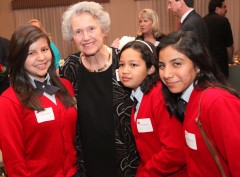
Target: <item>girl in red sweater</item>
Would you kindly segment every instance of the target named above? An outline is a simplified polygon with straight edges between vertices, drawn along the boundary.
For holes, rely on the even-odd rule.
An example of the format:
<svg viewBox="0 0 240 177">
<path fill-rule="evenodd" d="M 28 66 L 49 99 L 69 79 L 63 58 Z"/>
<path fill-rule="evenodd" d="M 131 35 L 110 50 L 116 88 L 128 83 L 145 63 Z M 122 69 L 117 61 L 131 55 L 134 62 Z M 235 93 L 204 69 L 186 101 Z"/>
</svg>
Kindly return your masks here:
<svg viewBox="0 0 240 177">
<path fill-rule="evenodd" d="M 183 151 L 183 136 L 181 123 L 175 118 L 170 116 L 167 110 L 161 91 L 161 84 L 159 81 L 157 59 L 154 46 L 150 43 L 138 40 L 127 43 L 119 53 L 119 77 L 124 86 L 132 89 L 131 97 L 135 103 L 132 110 L 131 119 L 131 124 L 132 130 L 140 157 L 140 165 L 139 165 L 136 177 L 159 177 L 172 176 L 181 177 L 186 176 L 185 167 L 185 159 Z"/>
<path fill-rule="evenodd" d="M 8 177 L 77 177 L 77 162 L 75 146 L 76 123 L 77 113 L 75 108 L 74 93 L 71 83 L 65 79 L 60 79 L 56 74 L 54 64 L 53 54 L 50 47 L 50 42 L 48 36 L 40 29 L 32 25 L 25 25 L 18 28 L 12 36 L 10 43 L 9 59 L 10 77 L 11 86 L 0 96 L 0 105 L 1 109 L 0 120 L 0 149 L 2 150 L 3 160 Z"/>
<path fill-rule="evenodd" d="M 240 128 L 240 106 L 239 93 L 233 88 L 229 84 L 221 72 L 217 70 L 216 66 L 209 55 L 207 49 L 193 32 L 185 32 L 181 31 L 179 32 L 170 34 L 163 38 L 160 45 L 159 62 L 159 74 L 163 84 L 163 93 L 170 113 L 180 118 L 183 123 L 183 128 L 185 136 L 185 151 L 187 163 L 187 171 L 189 177 L 219 177 L 223 176 L 230 177 L 240 177 Z M 175 98 L 178 95 L 187 102 L 184 119 L 181 118 L 177 110 L 178 106 Z M 211 154 L 212 149 L 215 149 L 214 157 L 219 159 L 215 161 Z M 206 136 L 209 140 L 211 142 L 206 144 L 205 140 Z M 202 130 L 202 126 L 207 136 L 202 135 Z M 209 151 L 208 147 L 210 143 L 213 148 Z"/>
</svg>

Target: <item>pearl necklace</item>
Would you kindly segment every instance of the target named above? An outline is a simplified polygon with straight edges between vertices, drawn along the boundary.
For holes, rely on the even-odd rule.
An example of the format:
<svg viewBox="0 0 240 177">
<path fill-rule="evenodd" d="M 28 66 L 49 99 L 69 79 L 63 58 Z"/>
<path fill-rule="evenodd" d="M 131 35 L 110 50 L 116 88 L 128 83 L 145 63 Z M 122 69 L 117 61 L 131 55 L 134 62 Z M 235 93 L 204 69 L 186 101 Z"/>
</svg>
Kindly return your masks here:
<svg viewBox="0 0 240 177">
<path fill-rule="evenodd" d="M 84 54 L 82 52 L 80 55 L 80 63 L 90 72 L 100 72 L 106 69 L 110 62 L 111 58 L 111 49 L 109 47 L 105 46 L 107 49 L 109 56 L 109 57 L 106 63 L 100 68 L 95 70 L 91 69 L 88 68 L 84 66 L 82 61 L 84 57 L 85 58 L 86 58 Z"/>
</svg>

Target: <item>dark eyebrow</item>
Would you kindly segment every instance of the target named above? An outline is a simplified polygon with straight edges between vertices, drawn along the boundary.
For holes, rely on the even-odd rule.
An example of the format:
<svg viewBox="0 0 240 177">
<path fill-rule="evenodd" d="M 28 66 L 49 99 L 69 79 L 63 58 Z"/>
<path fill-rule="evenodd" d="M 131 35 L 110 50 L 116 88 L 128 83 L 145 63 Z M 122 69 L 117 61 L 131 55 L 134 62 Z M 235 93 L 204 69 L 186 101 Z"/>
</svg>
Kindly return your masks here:
<svg viewBox="0 0 240 177">
<path fill-rule="evenodd" d="M 174 58 L 169 61 L 171 62 L 175 62 L 177 60 L 184 60 L 181 58 Z"/>
<path fill-rule="evenodd" d="M 169 61 L 171 62 L 175 62 L 177 60 L 184 60 L 181 58 L 174 58 Z M 161 61 L 159 61 L 159 63 L 164 63 Z"/>
</svg>

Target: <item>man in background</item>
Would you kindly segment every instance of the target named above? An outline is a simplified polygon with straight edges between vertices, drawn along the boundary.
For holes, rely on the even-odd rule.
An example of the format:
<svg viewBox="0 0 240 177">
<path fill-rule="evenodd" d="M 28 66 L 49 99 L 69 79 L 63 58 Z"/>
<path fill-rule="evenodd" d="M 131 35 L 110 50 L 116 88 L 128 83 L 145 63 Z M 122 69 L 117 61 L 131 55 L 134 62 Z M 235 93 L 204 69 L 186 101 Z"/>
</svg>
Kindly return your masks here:
<svg viewBox="0 0 240 177">
<path fill-rule="evenodd" d="M 232 63 L 234 49 L 233 42 L 233 37 L 231 28 L 230 24 L 228 20 L 225 16 L 227 12 L 227 8 L 225 2 L 224 4 L 224 0 L 210 0 L 208 8 L 209 14 L 207 15 L 203 18 L 207 25 L 209 33 L 209 48 L 211 53 L 214 60 L 218 65 L 220 69 L 227 78 L 229 74 L 228 63 Z"/>
<path fill-rule="evenodd" d="M 3 70 L 0 74 L 0 94 L 9 87 L 10 83 L 9 85 L 9 80 L 8 76 L 9 72 L 8 67 L 8 61 L 7 61 L 9 46 L 9 40 L 5 38 L 1 37 L 0 38 L 0 63 L 4 68 L 5 66 L 4 72 Z"/>
<path fill-rule="evenodd" d="M 168 0 L 168 10 L 174 15 L 180 18 L 181 25 L 179 25 L 179 30 L 186 31 L 192 31 L 196 33 L 199 37 L 205 44 L 206 45 L 208 45 L 208 30 L 206 25 L 204 21 L 200 15 L 195 11 L 193 7 L 194 5 L 194 0 Z"/>
</svg>

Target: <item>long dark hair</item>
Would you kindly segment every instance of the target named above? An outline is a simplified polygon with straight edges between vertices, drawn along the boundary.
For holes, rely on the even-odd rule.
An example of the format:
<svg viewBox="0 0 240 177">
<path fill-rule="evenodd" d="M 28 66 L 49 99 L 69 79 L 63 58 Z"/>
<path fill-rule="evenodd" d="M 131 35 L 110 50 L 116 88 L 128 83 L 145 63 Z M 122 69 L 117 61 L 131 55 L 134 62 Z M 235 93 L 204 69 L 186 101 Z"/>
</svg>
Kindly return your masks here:
<svg viewBox="0 0 240 177">
<path fill-rule="evenodd" d="M 24 65 L 27 58 L 30 45 L 32 44 L 41 38 L 43 38 L 47 40 L 50 49 L 50 41 L 46 33 L 40 29 L 30 24 L 26 24 L 18 28 L 13 34 L 10 41 L 9 56 L 8 58 L 10 71 L 10 82 L 20 101 L 23 105 L 33 110 L 42 111 L 44 109 L 37 95 L 36 89 L 33 86 L 30 81 L 30 79 L 24 68 Z M 74 101 L 68 92 L 65 87 L 61 82 L 56 74 L 55 65 L 55 61 L 53 57 L 51 65 L 48 70 L 50 76 L 50 80 L 51 84 L 60 88 L 60 89 L 56 94 L 57 98 L 61 100 L 65 107 L 68 107 L 74 105 Z M 54 57 L 53 53 L 51 49 L 51 53 Z"/>
<path fill-rule="evenodd" d="M 170 46 L 186 56 L 191 60 L 196 67 L 200 69 L 200 71 L 194 81 L 194 86 L 196 89 L 203 90 L 209 87 L 218 87 L 223 89 L 234 95 L 239 98 L 239 92 L 234 88 L 232 86 L 224 76 L 218 69 L 214 63 L 210 55 L 208 50 L 203 43 L 202 44 L 197 35 L 193 32 L 189 31 L 180 31 L 171 33 L 163 37 L 159 46 L 160 51 L 164 48 Z M 167 104 L 168 109 L 172 115 L 173 114 L 177 116 L 176 105 L 176 99 L 177 95 L 171 93 L 167 87 L 163 83 L 162 91 Z"/>
<path fill-rule="evenodd" d="M 144 41 L 138 40 L 134 40 L 136 41 L 132 41 L 123 46 L 123 47 L 119 53 L 119 58 L 120 58 L 123 51 L 129 48 L 131 48 L 141 53 L 141 58 L 145 61 L 147 69 L 152 68 L 150 67 L 154 66 L 155 70 L 152 74 L 148 75 L 147 76 L 140 86 L 141 89 L 144 94 L 148 93 L 152 87 L 154 85 L 159 81 L 158 66 L 158 59 L 156 53 L 156 48 L 151 43 Z"/>
</svg>

